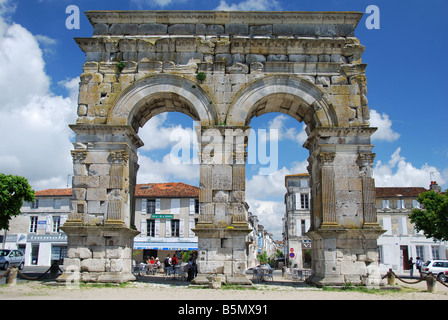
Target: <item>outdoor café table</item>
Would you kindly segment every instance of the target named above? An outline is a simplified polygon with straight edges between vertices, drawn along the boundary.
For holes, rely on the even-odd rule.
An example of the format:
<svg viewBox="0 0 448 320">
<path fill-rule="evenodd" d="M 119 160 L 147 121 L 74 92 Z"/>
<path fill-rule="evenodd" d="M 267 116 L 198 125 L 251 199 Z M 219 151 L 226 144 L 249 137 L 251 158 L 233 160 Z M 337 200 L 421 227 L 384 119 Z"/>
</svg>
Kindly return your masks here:
<svg viewBox="0 0 448 320">
<path fill-rule="evenodd" d="M 258 270 L 259 280 L 264 281 L 266 281 L 269 275 L 269 268 L 265 267 L 262 267 L 258 268 Z"/>
</svg>

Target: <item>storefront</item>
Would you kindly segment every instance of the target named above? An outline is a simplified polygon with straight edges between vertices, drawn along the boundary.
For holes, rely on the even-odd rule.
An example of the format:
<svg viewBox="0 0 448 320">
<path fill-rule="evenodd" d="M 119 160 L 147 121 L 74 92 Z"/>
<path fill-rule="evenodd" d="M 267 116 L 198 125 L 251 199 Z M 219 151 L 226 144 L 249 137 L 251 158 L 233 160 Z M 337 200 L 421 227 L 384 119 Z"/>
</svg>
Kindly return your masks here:
<svg viewBox="0 0 448 320">
<path fill-rule="evenodd" d="M 64 234 L 46 235 L 24 234 L 15 234 L 9 235 L 6 236 L 5 248 L 10 249 L 17 249 L 22 251 L 25 255 L 25 266 L 51 266 L 54 262 L 61 264 L 66 255 L 67 249 L 67 236 Z"/>
<path fill-rule="evenodd" d="M 197 238 L 160 238 L 152 240 L 152 239 L 145 237 L 136 237 L 134 240 L 134 252 L 133 259 L 137 264 L 151 257 L 157 258 L 162 262 L 168 254 L 172 257 L 176 253 L 183 251 L 194 251 L 198 250 L 197 242 Z"/>
</svg>

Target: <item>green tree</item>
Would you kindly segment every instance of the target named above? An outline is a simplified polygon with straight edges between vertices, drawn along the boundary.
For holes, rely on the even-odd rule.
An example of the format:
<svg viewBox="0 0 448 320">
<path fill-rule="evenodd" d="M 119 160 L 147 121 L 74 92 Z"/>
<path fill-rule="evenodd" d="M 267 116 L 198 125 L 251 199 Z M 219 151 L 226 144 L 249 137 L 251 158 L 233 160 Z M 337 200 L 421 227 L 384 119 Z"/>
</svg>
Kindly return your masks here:
<svg viewBox="0 0 448 320">
<path fill-rule="evenodd" d="M 34 192 L 28 182 L 26 178 L 18 176 L 8 175 L 0 173 L 0 230 L 4 229 L 9 230 L 9 222 L 11 218 L 20 214 L 20 210 L 23 204 L 23 201 L 31 202 L 34 201 Z"/>
<path fill-rule="evenodd" d="M 428 191 L 420 194 L 417 199 L 421 205 L 423 209 L 413 209 L 410 217 L 412 224 L 413 222 L 417 231 L 423 231 L 427 238 L 433 238 L 440 241 L 444 241 L 448 240 L 448 195 L 435 192 L 436 191 Z"/>
</svg>

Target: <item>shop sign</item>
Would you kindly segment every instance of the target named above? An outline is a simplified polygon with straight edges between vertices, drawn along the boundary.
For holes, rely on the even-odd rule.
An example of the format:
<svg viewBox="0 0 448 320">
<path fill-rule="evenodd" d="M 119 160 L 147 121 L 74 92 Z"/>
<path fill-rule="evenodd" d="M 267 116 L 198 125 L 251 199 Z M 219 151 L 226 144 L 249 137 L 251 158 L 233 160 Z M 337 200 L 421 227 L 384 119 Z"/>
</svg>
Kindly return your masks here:
<svg viewBox="0 0 448 320">
<path fill-rule="evenodd" d="M 67 242 L 67 235 L 63 234 L 64 235 L 34 235 L 28 234 L 27 238 L 27 242 Z"/>
<path fill-rule="evenodd" d="M 174 217 L 174 215 L 172 214 L 151 214 L 151 219 L 173 219 Z"/>
</svg>

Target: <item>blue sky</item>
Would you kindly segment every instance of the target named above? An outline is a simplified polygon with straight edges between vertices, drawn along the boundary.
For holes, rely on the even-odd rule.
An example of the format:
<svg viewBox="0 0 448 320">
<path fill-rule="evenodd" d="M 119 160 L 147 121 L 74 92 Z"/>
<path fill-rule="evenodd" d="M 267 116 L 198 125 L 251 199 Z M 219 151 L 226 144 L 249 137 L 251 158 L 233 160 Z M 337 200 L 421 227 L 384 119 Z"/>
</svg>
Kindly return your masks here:
<svg viewBox="0 0 448 320">
<path fill-rule="evenodd" d="M 351 11 L 365 12 L 368 5 L 376 5 L 380 10 L 380 30 L 370 30 L 364 25 L 369 14 L 364 15 L 355 34 L 366 47 L 362 61 L 367 64 L 368 98 L 371 111 L 371 124 L 380 128 L 372 139 L 376 156 L 374 171 L 377 186 L 417 186 L 428 187 L 430 180 L 436 180 L 444 189 L 448 189 L 448 156 L 447 129 L 448 107 L 445 97 L 448 90 L 448 62 L 447 58 L 448 2 L 444 0 L 413 1 L 353 0 L 292 1 L 278 0 L 237 0 L 233 1 L 177 0 L 0 0 L 0 86 L 3 90 L 0 101 L 0 173 L 25 175 L 36 190 L 65 187 L 70 180 L 72 169 L 70 152 L 73 135 L 67 125 L 76 121 L 78 78 L 82 71 L 84 54 L 75 43 L 73 37 L 91 37 L 92 27 L 82 12 L 89 10 L 215 10 Z M 284 213 L 284 175 L 306 171 L 308 152 L 302 146 L 305 138 L 302 124 L 287 116 L 279 114 L 267 114 L 251 120 L 252 129 L 275 128 L 279 130 L 279 161 L 277 170 L 266 176 L 259 175 L 260 164 L 248 165 L 246 197 L 251 209 L 278 239 L 281 235 L 281 218 Z M 171 166 L 167 156 L 170 151 L 169 138 L 173 130 L 191 135 L 193 126 L 192 120 L 183 114 L 166 113 L 150 120 L 139 132 L 146 146 L 140 150 L 138 182 L 181 181 L 196 185 L 198 180 L 197 166 Z M 64 26 L 68 16 L 65 12 L 68 5 L 77 5 L 81 12 L 80 30 L 69 30 Z M 156 133 L 159 139 L 152 139 Z"/>
</svg>

